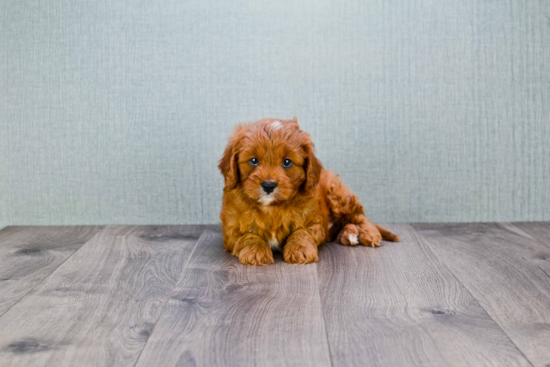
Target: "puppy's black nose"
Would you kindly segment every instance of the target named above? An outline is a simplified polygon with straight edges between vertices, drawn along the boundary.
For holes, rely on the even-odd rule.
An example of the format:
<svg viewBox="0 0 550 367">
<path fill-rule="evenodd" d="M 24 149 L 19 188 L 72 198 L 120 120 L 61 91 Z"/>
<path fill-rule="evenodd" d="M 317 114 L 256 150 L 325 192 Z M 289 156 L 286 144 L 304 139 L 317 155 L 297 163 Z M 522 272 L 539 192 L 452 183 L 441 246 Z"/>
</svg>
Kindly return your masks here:
<svg viewBox="0 0 550 367">
<path fill-rule="evenodd" d="M 274 191 L 277 186 L 277 183 L 272 181 L 265 181 L 261 183 L 261 185 L 264 191 L 268 194 L 269 194 Z"/>
</svg>

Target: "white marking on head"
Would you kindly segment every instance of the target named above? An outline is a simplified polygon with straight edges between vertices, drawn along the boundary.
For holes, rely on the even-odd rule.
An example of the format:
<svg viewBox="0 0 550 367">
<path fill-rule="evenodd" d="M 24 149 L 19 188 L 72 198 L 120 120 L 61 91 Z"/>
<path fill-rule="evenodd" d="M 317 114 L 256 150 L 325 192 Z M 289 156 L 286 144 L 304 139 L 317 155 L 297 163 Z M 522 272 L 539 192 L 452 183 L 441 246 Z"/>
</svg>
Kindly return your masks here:
<svg viewBox="0 0 550 367">
<path fill-rule="evenodd" d="M 350 234 L 348 239 L 349 239 L 350 244 L 355 245 L 359 244 L 358 243 L 358 235 L 356 234 Z"/>
<path fill-rule="evenodd" d="M 281 121 L 275 120 L 277 121 L 272 121 L 270 124 L 271 129 L 276 130 L 282 127 L 283 125 Z"/>
<path fill-rule="evenodd" d="M 272 250 L 280 250 L 280 246 L 278 241 L 274 235 L 273 235 L 272 239 L 270 239 L 267 243 Z"/>
</svg>

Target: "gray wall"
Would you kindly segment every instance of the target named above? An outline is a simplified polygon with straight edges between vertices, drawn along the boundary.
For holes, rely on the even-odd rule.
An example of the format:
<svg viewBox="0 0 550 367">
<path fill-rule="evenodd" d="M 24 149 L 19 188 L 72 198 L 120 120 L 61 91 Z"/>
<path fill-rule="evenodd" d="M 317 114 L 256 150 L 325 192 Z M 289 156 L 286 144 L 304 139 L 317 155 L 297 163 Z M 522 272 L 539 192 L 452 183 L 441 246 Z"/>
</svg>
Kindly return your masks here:
<svg viewBox="0 0 550 367">
<path fill-rule="evenodd" d="M 329 1 L 248 1 L 174 0 L 164 1 L 124 0 L 54 1 L 2 0 L 1 7 L 0 58 L 2 94 L 0 109 L 0 225 L 25 224 L 168 223 L 217 223 L 223 181 L 216 167 L 233 124 L 268 117 L 290 118 L 296 114 L 303 128 L 311 133 L 324 166 L 338 171 L 363 201 L 372 220 L 384 222 L 550 220 L 550 2 L 545 0 Z"/>
</svg>

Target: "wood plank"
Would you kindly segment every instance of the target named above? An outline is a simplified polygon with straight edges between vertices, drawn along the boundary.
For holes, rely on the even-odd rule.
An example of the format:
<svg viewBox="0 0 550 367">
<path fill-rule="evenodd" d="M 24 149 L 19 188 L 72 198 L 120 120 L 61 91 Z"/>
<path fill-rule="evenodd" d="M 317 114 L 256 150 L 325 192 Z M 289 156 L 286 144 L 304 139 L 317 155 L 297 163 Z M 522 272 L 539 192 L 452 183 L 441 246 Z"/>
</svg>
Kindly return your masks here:
<svg viewBox="0 0 550 367">
<path fill-rule="evenodd" d="M 497 224 L 419 224 L 414 226 L 427 240 L 432 248 L 508 335 L 515 344 L 535 366 L 550 364 L 550 261 L 550 248 L 535 240 L 520 229 L 508 223 Z"/>
<path fill-rule="evenodd" d="M 514 223 L 511 223 L 533 237 L 540 242 L 545 245 L 550 246 L 550 222 L 518 222 Z"/>
<path fill-rule="evenodd" d="M 529 366 L 530 364 L 498 326 L 465 288 L 433 253 L 420 235 L 409 225 L 387 225 L 392 232 L 402 235 L 401 243 L 386 243 L 381 248 L 349 247 L 328 243 L 320 252 L 318 267 L 322 303 L 333 365 L 338 366 L 505 366 Z"/>
<path fill-rule="evenodd" d="M 59 227 L 7 227 L 0 232 L 0 316 L 7 311 L 33 288 L 50 274 L 102 228 L 98 226 L 69 226 Z"/>
<path fill-rule="evenodd" d="M 219 366 L 329 366 L 330 360 L 320 305 L 317 280 L 316 265 L 293 265 L 284 263 L 280 255 L 276 254 L 275 264 L 263 267 L 242 266 L 238 260 L 223 250 L 222 237 L 219 231 L 205 231 L 202 236 L 180 282 L 177 287 L 145 348 L 137 366 L 174 366 L 178 365 Z"/>
<path fill-rule="evenodd" d="M 94 237 L 24 298 L 0 318 L 0 365 L 92 366 L 105 365 L 131 365 L 135 363 L 183 270 L 203 228 L 199 226 L 151 226 L 123 227 L 107 227 Z"/>
<path fill-rule="evenodd" d="M 0 231 L 0 240 L 1 240 L 14 233 L 22 230 L 25 228 L 29 228 L 31 227 L 15 226 L 9 226 L 2 228 Z"/>
</svg>

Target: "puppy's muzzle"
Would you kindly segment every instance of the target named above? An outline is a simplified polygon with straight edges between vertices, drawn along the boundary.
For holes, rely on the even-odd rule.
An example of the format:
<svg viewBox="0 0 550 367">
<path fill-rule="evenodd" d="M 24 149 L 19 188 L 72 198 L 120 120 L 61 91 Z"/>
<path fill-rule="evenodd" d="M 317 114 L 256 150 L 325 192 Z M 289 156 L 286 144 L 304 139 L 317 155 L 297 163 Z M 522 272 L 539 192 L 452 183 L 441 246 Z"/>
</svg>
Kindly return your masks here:
<svg viewBox="0 0 550 367">
<path fill-rule="evenodd" d="M 261 183 L 262 188 L 265 193 L 269 194 L 273 192 L 277 186 L 277 183 L 273 181 L 265 181 Z"/>
</svg>

